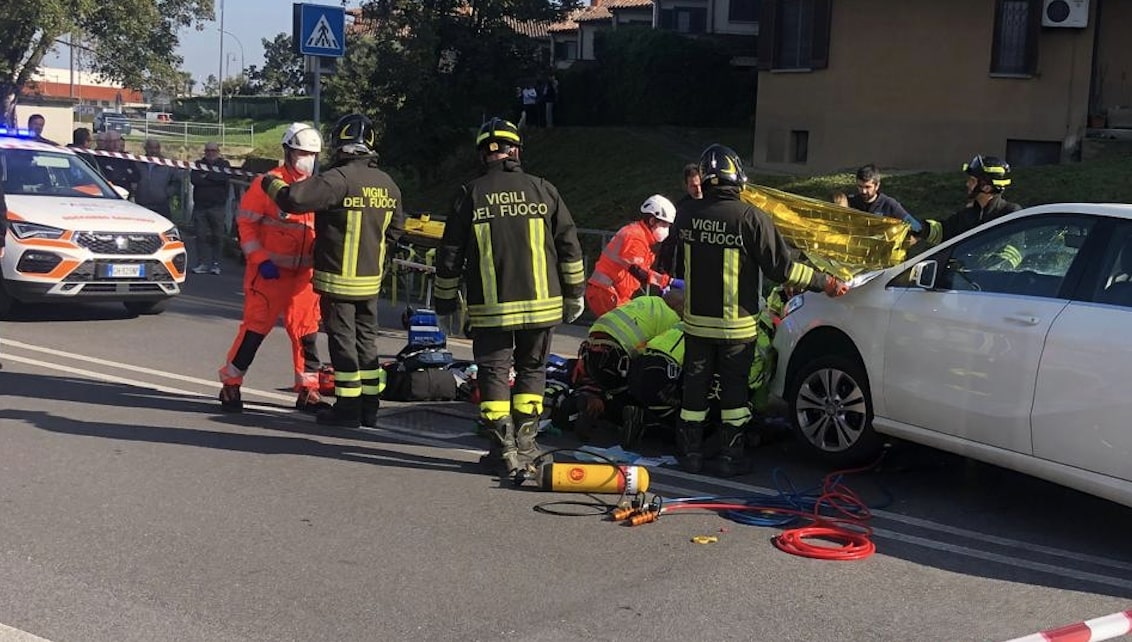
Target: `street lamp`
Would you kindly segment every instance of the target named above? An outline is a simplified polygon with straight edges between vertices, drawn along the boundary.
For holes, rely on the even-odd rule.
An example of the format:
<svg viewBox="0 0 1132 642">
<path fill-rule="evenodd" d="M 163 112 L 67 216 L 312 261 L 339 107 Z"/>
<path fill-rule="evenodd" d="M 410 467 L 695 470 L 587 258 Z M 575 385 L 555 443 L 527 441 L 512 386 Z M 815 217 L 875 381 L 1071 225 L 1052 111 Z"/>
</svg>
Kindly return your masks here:
<svg viewBox="0 0 1132 642">
<path fill-rule="evenodd" d="M 244 50 L 242 46 L 242 42 L 236 36 L 230 32 L 222 30 L 222 34 L 225 34 L 232 37 L 237 43 L 239 47 L 240 51 L 240 58 L 241 66 L 240 71 L 242 72 L 246 69 L 245 64 L 244 54 Z"/>
</svg>

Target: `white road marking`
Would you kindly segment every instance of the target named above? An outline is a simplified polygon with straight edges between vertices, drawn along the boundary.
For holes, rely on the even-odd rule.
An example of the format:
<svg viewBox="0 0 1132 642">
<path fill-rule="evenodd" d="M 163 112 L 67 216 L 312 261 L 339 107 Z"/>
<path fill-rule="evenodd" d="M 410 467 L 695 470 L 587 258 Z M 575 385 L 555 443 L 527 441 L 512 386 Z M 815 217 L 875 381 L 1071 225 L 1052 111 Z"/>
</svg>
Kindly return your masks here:
<svg viewBox="0 0 1132 642">
<path fill-rule="evenodd" d="M 1126 589 L 1132 589 L 1132 581 L 1099 574 L 1080 571 L 1064 566 L 1043 563 L 883 529 L 873 528 L 877 536 L 923 547 L 1014 567 Z M 873 514 L 894 521 L 930 530 L 1013 547 L 1028 551 L 1115 568 L 1129 569 L 1132 565 L 1120 561 L 974 532 L 882 510 L 874 510 Z M 19 356 L 6 353 L 5 360 L 79 375 L 98 380 L 194 397 L 210 397 L 202 393 Z M 0 343 L 21 348 L 173 379 L 210 385 L 216 385 L 211 382 L 166 372 L 148 369 L 1 339 Z M 481 449 L 458 448 L 448 441 L 416 436 L 388 428 L 362 428 L 363 432 L 384 436 L 415 444 L 477 454 L 486 452 Z M 749 494 L 776 495 L 772 489 L 722 479 L 708 478 L 665 468 L 662 473 L 667 476 L 744 491 Z M 245 407 L 281 415 L 283 419 L 297 420 L 295 410 L 246 403 Z M 659 483 L 656 488 L 664 488 L 688 496 L 695 496 L 703 493 Z M 281 397 L 290 402 L 290 397 L 258 391 L 265 396 Z"/>
<path fill-rule="evenodd" d="M 0 622 L 0 642 L 51 642 L 45 638 L 39 637 L 28 632 L 5 625 Z"/>
</svg>

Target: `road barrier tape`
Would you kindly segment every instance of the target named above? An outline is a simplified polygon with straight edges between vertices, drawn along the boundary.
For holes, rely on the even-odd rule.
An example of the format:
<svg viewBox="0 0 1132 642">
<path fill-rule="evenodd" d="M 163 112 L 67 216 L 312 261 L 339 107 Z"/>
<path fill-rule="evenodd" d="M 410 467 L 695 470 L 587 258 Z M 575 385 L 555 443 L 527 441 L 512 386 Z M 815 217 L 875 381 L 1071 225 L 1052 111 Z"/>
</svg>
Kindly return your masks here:
<svg viewBox="0 0 1132 642">
<path fill-rule="evenodd" d="M 234 168 L 208 165 L 201 163 L 176 160 L 162 157 L 145 156 L 121 152 L 114 152 L 103 150 L 83 149 L 75 148 L 76 152 L 80 153 L 113 158 L 117 158 L 183 169 L 195 170 L 228 175 L 238 177 L 256 178 L 263 175 L 263 173 L 256 173 Z"/>
<path fill-rule="evenodd" d="M 1125 611 L 1041 632 L 1010 640 L 1007 642 L 1098 642 L 1104 640 L 1110 640 L 1132 632 L 1132 609 Z"/>
</svg>

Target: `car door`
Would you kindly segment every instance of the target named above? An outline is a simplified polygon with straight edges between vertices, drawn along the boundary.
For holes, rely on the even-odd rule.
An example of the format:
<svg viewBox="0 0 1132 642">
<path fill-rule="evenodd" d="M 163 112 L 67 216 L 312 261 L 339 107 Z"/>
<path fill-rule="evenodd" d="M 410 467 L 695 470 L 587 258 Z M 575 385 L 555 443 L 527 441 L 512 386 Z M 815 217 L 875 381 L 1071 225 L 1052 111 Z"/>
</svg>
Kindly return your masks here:
<svg viewBox="0 0 1132 642">
<path fill-rule="evenodd" d="M 992 446 L 1031 454 L 1030 413 L 1034 399 L 1035 379 L 1046 333 L 1068 303 L 1063 293 L 1094 219 L 1082 215 L 1036 215 L 991 226 L 938 252 L 936 288 L 927 290 L 913 286 L 895 303 L 885 341 L 884 395 L 887 418 Z"/>
<path fill-rule="evenodd" d="M 1051 327 L 1038 371 L 1032 419 L 1034 456 L 1122 479 L 1132 481 L 1132 431 L 1127 420 L 1132 416 L 1132 396 L 1128 395 L 1129 380 L 1132 375 L 1132 265 L 1132 223 L 1124 222 L 1117 226 L 1095 272 L 1086 276 L 1081 289 L 1081 300 L 1072 301 Z"/>
</svg>

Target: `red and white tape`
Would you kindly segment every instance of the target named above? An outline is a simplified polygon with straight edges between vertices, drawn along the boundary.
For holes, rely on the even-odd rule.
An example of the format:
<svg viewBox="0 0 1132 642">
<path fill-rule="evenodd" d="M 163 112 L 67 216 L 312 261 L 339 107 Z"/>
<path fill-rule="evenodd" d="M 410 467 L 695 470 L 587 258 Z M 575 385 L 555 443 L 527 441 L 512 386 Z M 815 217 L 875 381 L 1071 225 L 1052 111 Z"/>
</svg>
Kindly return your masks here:
<svg viewBox="0 0 1132 642">
<path fill-rule="evenodd" d="M 1007 641 L 1008 642 L 1095 642 L 1112 639 L 1132 632 L 1132 608 L 1125 611 L 1033 634 Z"/>
<path fill-rule="evenodd" d="M 262 175 L 262 173 L 255 173 L 235 168 L 206 165 L 201 163 L 182 161 L 160 157 L 138 155 L 122 152 L 113 152 L 104 150 L 84 149 L 73 148 L 75 152 L 107 157 L 118 158 L 155 164 L 184 169 L 189 169 L 224 174 L 232 176 L 254 178 Z"/>
</svg>

